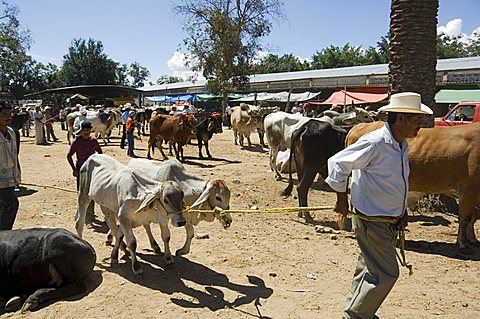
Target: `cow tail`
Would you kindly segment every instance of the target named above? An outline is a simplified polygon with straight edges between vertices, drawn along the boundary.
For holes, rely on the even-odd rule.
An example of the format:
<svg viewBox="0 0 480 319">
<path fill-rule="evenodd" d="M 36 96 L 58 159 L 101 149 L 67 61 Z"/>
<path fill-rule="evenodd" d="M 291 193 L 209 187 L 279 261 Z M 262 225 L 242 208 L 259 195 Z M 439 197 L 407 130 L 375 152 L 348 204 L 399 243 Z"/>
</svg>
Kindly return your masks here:
<svg viewBox="0 0 480 319">
<path fill-rule="evenodd" d="M 289 179 L 288 186 L 282 191 L 281 195 L 283 196 L 287 196 L 291 195 L 293 188 L 292 167 L 292 159 L 294 159 L 295 155 L 294 156 L 296 145 L 296 139 L 299 134 L 296 133 L 300 130 L 296 130 L 292 133 L 291 140 L 291 145 L 289 159 Z"/>
</svg>

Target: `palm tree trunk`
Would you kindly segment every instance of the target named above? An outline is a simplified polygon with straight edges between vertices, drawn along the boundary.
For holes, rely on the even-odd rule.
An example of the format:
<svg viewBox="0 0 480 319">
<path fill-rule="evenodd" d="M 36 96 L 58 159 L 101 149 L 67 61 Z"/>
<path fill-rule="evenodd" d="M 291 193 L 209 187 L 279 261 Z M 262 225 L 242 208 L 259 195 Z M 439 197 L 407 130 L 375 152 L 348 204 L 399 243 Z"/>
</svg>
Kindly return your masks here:
<svg viewBox="0 0 480 319">
<path fill-rule="evenodd" d="M 389 75 L 390 94 L 409 91 L 421 94 L 423 103 L 430 106 L 434 109 L 434 98 L 436 91 L 436 35 L 437 17 L 439 0 L 392 0 L 391 4 L 390 35 Z"/>
</svg>

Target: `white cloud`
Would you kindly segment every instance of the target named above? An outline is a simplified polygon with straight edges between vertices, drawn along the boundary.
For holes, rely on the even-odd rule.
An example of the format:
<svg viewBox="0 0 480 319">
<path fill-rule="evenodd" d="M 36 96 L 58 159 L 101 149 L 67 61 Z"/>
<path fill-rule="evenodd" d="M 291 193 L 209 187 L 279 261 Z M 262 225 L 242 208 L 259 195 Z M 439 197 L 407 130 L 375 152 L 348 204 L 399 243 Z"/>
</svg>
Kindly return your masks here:
<svg viewBox="0 0 480 319">
<path fill-rule="evenodd" d="M 462 31 L 462 19 L 457 19 L 459 18 L 448 21 L 445 26 L 438 26 L 437 29 L 437 34 L 443 33 L 451 37 L 458 37 L 461 42 L 467 43 L 471 40 L 476 39 L 480 36 L 480 27 L 478 27 L 469 35 L 463 32 Z"/>
<path fill-rule="evenodd" d="M 205 79 L 204 78 L 201 73 L 193 72 L 190 67 L 185 64 L 188 60 L 188 54 L 181 52 L 175 51 L 172 56 L 167 62 L 167 66 L 172 72 L 172 76 L 180 77 L 186 80 L 190 77 L 195 76 L 197 80 Z"/>
<path fill-rule="evenodd" d="M 462 23 L 462 19 L 455 19 L 447 22 L 446 26 L 440 26 L 436 29 L 438 34 L 443 33 L 451 37 L 456 37 L 461 35 Z"/>
</svg>

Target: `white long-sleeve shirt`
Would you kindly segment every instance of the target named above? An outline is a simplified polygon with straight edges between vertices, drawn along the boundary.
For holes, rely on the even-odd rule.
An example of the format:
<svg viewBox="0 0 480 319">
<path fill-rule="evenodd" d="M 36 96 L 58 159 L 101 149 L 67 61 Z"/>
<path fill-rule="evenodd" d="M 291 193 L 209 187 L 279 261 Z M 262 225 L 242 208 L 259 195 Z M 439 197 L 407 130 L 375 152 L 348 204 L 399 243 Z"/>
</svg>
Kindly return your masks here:
<svg viewBox="0 0 480 319">
<path fill-rule="evenodd" d="M 7 130 L 9 138 L 7 139 L 4 134 L 0 131 L 0 188 L 4 188 L 13 187 L 20 183 L 20 171 L 18 165 L 17 147 L 15 133 L 13 129 L 7 126 Z"/>
<path fill-rule="evenodd" d="M 406 141 L 402 142 L 402 147 L 394 138 L 388 124 L 381 128 L 365 135 L 356 142 L 330 158 L 328 162 L 328 171 L 329 175 L 326 181 L 336 192 L 346 192 L 348 176 L 352 173 L 351 192 L 351 201 L 353 206 L 362 213 L 369 216 L 380 216 L 399 217 L 405 212 L 408 189 L 409 166 L 408 161 L 408 145 Z"/>
</svg>

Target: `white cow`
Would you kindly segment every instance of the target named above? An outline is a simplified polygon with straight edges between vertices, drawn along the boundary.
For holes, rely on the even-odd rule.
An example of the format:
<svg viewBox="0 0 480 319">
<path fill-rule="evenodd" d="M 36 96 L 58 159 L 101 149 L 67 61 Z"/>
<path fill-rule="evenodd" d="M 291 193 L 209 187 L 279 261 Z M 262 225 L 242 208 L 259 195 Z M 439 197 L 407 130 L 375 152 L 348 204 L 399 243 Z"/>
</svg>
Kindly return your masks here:
<svg viewBox="0 0 480 319">
<path fill-rule="evenodd" d="M 67 115 L 67 140 L 70 145 L 70 136 L 73 136 L 74 131 L 76 130 L 76 126 L 83 120 L 89 120 L 92 124 L 92 132 L 95 132 L 95 136 L 98 138 L 100 136 L 102 137 L 104 144 L 108 144 L 106 138 L 108 138 L 113 128 L 115 127 L 116 123 L 117 116 L 111 112 L 95 111 L 87 110 L 82 111 L 76 111 L 71 113 Z"/>
<path fill-rule="evenodd" d="M 291 136 L 294 130 L 313 118 L 305 117 L 299 114 L 293 114 L 280 111 L 267 115 L 264 120 L 264 124 L 265 132 L 269 148 L 270 167 L 276 174 L 276 179 L 280 180 L 282 177 L 276 166 L 278 152 L 287 148 L 290 149 L 291 141 Z"/>
<path fill-rule="evenodd" d="M 127 166 L 140 174 L 154 180 L 161 182 L 169 180 L 177 182 L 180 186 L 184 193 L 184 200 L 186 205 L 194 208 L 210 210 L 217 207 L 227 210 L 230 205 L 230 191 L 223 180 L 214 180 L 206 181 L 199 177 L 188 172 L 182 164 L 182 163 L 175 159 L 169 160 L 165 162 L 156 162 L 145 159 L 131 159 Z M 223 216 L 211 213 L 196 214 L 192 213 L 183 213 L 186 220 L 186 240 L 182 248 L 176 251 L 177 256 L 188 254 L 190 250 L 191 241 L 194 236 L 194 228 L 199 222 L 203 220 L 211 222 L 216 218 L 220 220 L 225 228 L 229 227 L 232 221 L 230 214 Z M 157 245 L 152 236 L 148 235 L 152 246 Z M 164 236 L 163 232 L 169 228 L 162 228 L 162 237 Z M 169 249 L 166 245 L 165 250 Z"/>
<path fill-rule="evenodd" d="M 145 177 L 122 164 L 113 158 L 103 154 L 94 154 L 84 163 L 80 170 L 80 181 L 77 213 L 76 218 L 76 228 L 78 235 L 82 237 L 87 207 L 92 200 L 101 206 L 107 223 L 111 231 L 116 238 L 116 242 L 112 251 L 111 260 L 112 264 L 118 263 L 118 251 L 124 235 L 131 256 L 133 273 L 138 276 L 142 271 L 136 257 L 136 240 L 132 229 L 142 225 L 149 231 L 151 223 L 159 223 L 162 229 L 168 229 L 167 225 L 169 218 L 174 226 L 183 226 L 186 222 L 181 213 L 184 205 L 183 199 L 184 195 L 179 185 L 175 181 L 158 182 Z M 165 253 L 165 260 L 167 264 L 173 262 L 172 256 Z M 162 237 L 167 248 L 169 239 Z M 120 226 L 117 230 L 117 220 Z"/>
</svg>

